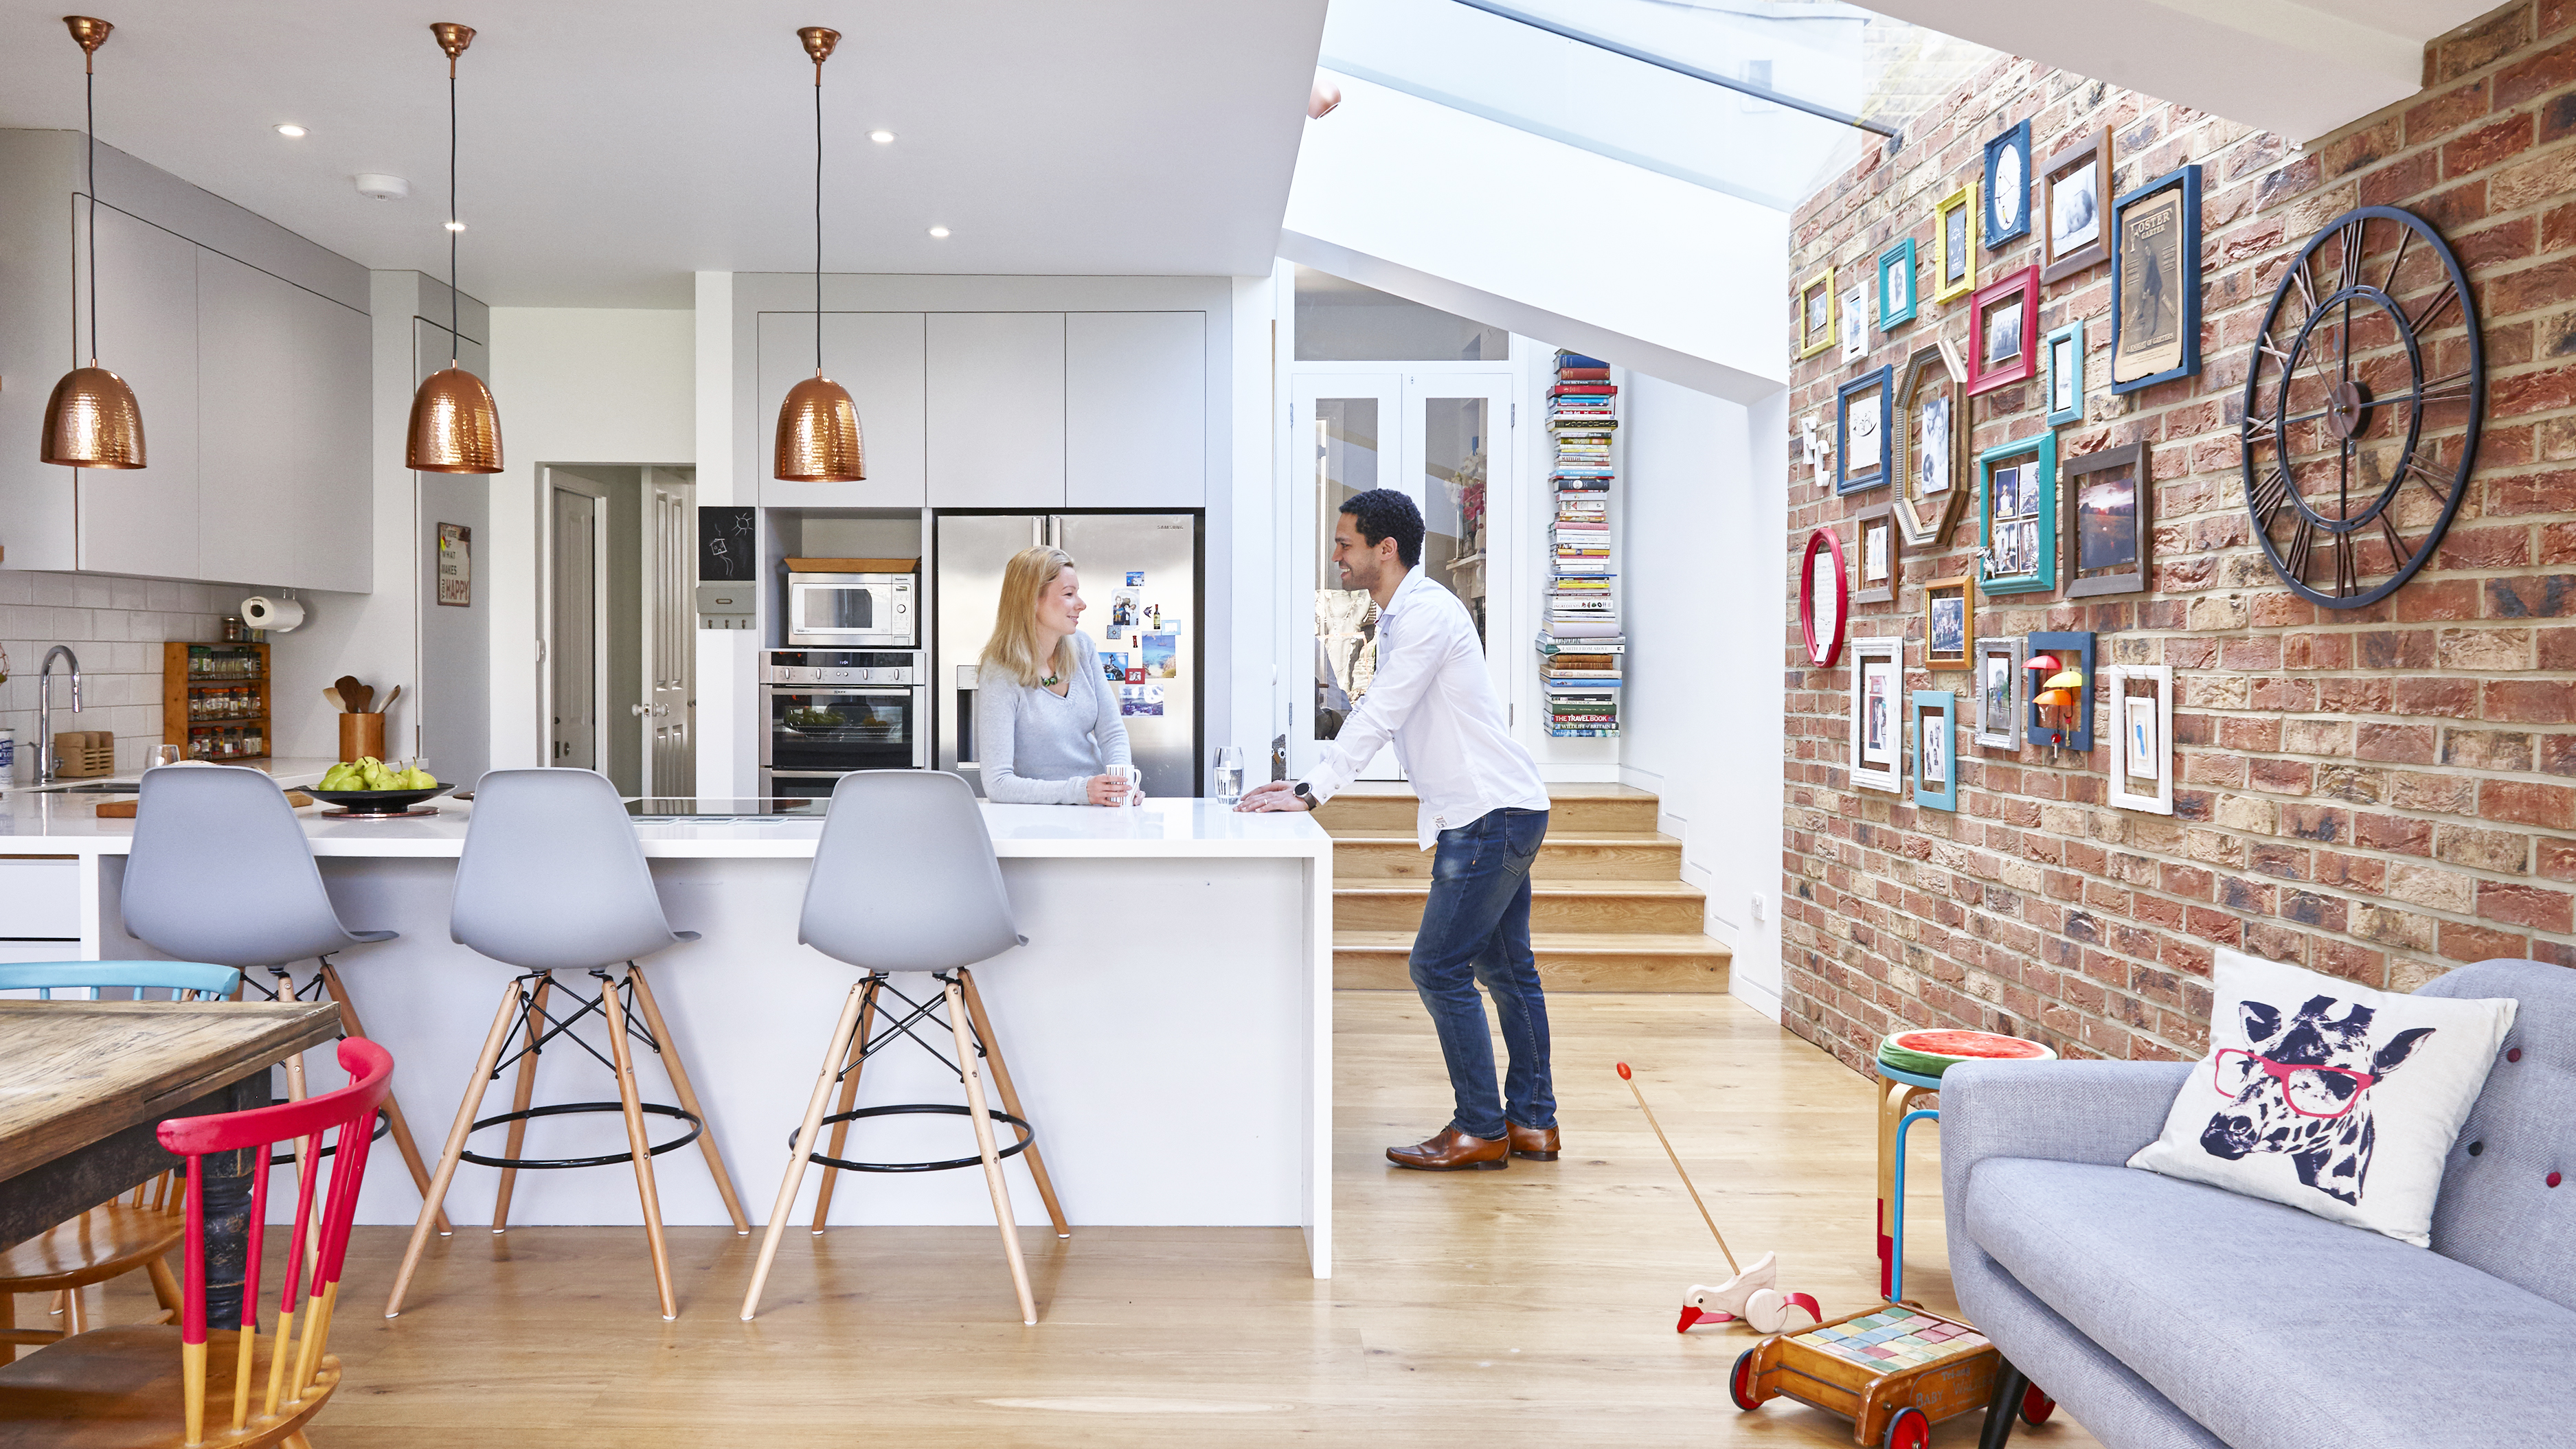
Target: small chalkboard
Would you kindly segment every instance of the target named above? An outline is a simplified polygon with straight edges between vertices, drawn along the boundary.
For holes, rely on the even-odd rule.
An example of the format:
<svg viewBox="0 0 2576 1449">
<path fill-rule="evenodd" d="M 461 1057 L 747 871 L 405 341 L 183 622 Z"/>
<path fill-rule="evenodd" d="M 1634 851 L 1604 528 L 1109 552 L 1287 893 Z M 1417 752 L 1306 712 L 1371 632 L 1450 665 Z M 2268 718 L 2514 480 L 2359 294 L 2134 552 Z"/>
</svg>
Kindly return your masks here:
<svg viewBox="0 0 2576 1449">
<path fill-rule="evenodd" d="M 749 582 L 757 579 L 756 511 L 753 507 L 703 506 L 699 508 L 699 579 L 703 582 Z"/>
</svg>

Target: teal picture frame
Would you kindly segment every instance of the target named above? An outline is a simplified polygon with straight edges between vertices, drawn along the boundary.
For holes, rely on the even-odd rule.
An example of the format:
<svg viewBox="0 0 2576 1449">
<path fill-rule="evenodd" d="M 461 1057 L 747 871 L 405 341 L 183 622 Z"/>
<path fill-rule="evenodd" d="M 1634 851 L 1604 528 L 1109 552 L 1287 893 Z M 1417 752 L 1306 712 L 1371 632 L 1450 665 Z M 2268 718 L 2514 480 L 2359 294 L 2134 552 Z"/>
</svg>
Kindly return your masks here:
<svg viewBox="0 0 2576 1449">
<path fill-rule="evenodd" d="M 1956 812 L 1958 805 L 1958 768 L 1955 694 L 1951 691 L 1913 690 L 1910 711 L 1915 746 L 1912 799 L 1917 806 Z"/>
<path fill-rule="evenodd" d="M 1882 332 L 1916 319 L 1920 299 L 1916 267 L 1916 242 L 1908 236 L 1883 251 L 1877 260 L 1879 328 Z"/>
<path fill-rule="evenodd" d="M 2086 343 L 2084 322 L 2080 318 L 2045 335 L 2041 347 L 2048 424 L 2053 427 L 2082 422 L 2086 409 Z"/>
<path fill-rule="evenodd" d="M 1976 485 L 1980 551 L 1978 569 L 1981 590 L 1989 596 L 2049 592 L 2057 587 L 2059 542 L 2057 442 L 2053 431 L 1991 447 L 1978 453 Z M 1999 470 L 2009 470 L 2009 478 L 1999 479 Z"/>
</svg>

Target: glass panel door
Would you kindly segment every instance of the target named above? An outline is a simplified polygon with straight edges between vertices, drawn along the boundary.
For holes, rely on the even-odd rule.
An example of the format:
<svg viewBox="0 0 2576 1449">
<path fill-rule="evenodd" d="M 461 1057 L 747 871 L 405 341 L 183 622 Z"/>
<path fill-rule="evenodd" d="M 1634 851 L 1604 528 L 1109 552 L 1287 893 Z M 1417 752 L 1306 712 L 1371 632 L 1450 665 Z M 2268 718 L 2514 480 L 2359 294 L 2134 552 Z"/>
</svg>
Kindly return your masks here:
<svg viewBox="0 0 2576 1449">
<path fill-rule="evenodd" d="M 1290 463 L 1291 497 L 1299 501 L 1290 542 L 1295 576 L 1311 591 L 1311 611 L 1301 630 L 1312 658 L 1311 681 L 1296 711 L 1298 725 L 1291 730 L 1290 773 L 1300 776 L 1318 763 L 1321 745 L 1335 738 L 1347 713 L 1365 695 L 1375 670 L 1377 606 L 1367 591 L 1344 589 L 1330 554 L 1333 528 L 1340 504 L 1356 494 L 1384 486 L 1402 487 L 1400 378 L 1393 374 L 1299 376 L 1291 409 Z M 1400 779 L 1391 750 L 1380 750 L 1362 778 Z"/>
</svg>

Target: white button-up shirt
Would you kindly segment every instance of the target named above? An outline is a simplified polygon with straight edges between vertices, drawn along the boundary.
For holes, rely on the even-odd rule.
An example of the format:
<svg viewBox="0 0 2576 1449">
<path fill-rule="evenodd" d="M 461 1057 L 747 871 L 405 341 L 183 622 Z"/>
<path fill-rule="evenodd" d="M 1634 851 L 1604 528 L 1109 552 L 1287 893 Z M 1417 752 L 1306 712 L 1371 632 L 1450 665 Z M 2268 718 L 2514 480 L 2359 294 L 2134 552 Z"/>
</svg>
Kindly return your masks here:
<svg viewBox="0 0 2576 1449">
<path fill-rule="evenodd" d="M 1465 826 L 1498 808 L 1548 810 L 1550 799 L 1529 752 L 1513 739 L 1471 617 L 1457 598 L 1415 567 L 1380 612 L 1377 630 L 1377 667 L 1371 684 L 1305 782 L 1319 804 L 1345 788 L 1381 747 L 1391 742 L 1419 800 L 1417 827 L 1419 846 L 1428 851 L 1442 830 Z"/>
</svg>

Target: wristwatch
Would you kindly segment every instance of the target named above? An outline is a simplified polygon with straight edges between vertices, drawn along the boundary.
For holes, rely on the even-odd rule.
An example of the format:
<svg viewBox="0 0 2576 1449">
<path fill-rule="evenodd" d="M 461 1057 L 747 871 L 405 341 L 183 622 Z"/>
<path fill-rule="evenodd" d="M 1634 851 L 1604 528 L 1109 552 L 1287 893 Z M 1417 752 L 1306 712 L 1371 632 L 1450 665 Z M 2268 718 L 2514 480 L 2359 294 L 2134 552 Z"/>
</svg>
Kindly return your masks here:
<svg viewBox="0 0 2576 1449">
<path fill-rule="evenodd" d="M 1294 785 L 1293 794 L 1305 802 L 1307 807 L 1311 812 L 1320 802 L 1316 800 L 1308 784 L 1301 780 Z"/>
</svg>

